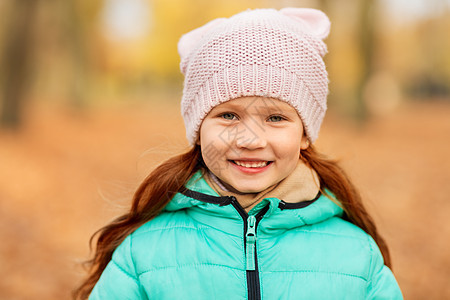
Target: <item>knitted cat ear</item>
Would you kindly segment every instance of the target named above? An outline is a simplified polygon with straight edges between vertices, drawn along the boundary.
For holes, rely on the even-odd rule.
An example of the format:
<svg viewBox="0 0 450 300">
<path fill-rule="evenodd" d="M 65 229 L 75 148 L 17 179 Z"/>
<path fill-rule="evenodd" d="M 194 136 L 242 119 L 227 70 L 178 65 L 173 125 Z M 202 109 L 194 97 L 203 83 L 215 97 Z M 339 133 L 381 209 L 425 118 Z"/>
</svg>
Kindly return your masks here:
<svg viewBox="0 0 450 300">
<path fill-rule="evenodd" d="M 191 31 L 183 35 L 180 39 L 178 43 L 178 51 L 181 58 L 181 70 L 184 75 L 187 64 L 186 59 L 201 39 L 209 32 L 215 27 L 220 24 L 226 20 L 226 18 L 219 18 L 211 21 L 202 26 Z"/>
<path fill-rule="evenodd" d="M 300 22 L 306 26 L 309 33 L 321 39 L 325 39 L 328 35 L 330 31 L 330 27 L 331 23 L 326 14 L 321 11 L 316 9 L 306 8 L 296 8 L 288 7 L 280 9 L 280 13 L 281 13 L 295 20 Z"/>
</svg>

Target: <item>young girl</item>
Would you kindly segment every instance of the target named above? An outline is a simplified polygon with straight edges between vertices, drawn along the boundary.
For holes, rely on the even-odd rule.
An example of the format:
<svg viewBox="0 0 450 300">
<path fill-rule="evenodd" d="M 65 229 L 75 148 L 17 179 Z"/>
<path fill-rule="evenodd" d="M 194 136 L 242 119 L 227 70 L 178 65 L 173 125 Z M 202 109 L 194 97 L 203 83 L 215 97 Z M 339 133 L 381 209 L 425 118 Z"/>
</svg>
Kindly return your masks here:
<svg viewBox="0 0 450 300">
<path fill-rule="evenodd" d="M 271 9 L 248 10 L 227 19 L 217 19 L 183 36 L 178 45 L 185 82 L 181 106 L 188 139 L 192 146 L 189 151 L 164 162 L 147 177 L 135 193 L 130 211 L 100 230 L 90 275 L 76 293 L 76 298 L 104 299 L 403 299 L 391 270 L 388 249 L 363 205 L 359 195 L 341 168 L 318 153 L 312 144 L 316 139 L 325 113 L 328 88 L 327 72 L 322 58 L 327 50 L 322 40 L 328 35 L 330 23 L 324 13 L 312 9 L 286 8 L 279 11 Z"/>
</svg>

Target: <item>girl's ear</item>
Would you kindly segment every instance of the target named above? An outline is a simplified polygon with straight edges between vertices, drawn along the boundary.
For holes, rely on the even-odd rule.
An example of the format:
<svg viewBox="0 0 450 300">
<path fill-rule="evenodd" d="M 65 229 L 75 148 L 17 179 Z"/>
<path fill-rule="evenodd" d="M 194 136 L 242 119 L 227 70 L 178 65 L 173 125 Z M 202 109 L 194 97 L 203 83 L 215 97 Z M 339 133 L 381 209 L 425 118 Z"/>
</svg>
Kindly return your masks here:
<svg viewBox="0 0 450 300">
<path fill-rule="evenodd" d="M 300 148 L 301 150 L 305 150 L 309 147 L 310 143 L 308 137 L 305 135 L 304 134 L 301 140 Z"/>
</svg>

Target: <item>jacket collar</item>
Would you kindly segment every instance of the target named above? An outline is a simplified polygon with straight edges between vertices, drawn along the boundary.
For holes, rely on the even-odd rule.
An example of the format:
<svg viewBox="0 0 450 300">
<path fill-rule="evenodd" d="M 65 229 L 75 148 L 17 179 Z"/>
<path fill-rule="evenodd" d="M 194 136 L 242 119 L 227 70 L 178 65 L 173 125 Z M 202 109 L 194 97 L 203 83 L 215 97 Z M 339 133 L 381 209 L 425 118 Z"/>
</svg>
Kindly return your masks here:
<svg viewBox="0 0 450 300">
<path fill-rule="evenodd" d="M 242 207 L 248 212 L 260 202 L 263 198 L 278 198 L 287 203 L 297 203 L 313 199 L 318 195 L 320 183 L 319 178 L 315 170 L 306 165 L 301 159 L 298 159 L 295 169 L 285 178 L 279 182 L 257 193 L 251 193 L 245 194 L 230 191 L 221 184 L 220 179 L 216 177 L 213 173 L 208 170 L 203 171 L 205 181 L 220 195 L 235 196 Z"/>
<path fill-rule="evenodd" d="M 201 171 L 197 171 L 185 185 L 186 190 L 181 193 L 177 193 L 165 208 L 165 211 L 171 212 L 183 210 L 192 217 L 205 224 L 236 235 L 242 235 L 242 221 L 245 216 L 232 205 L 232 197 L 228 196 L 221 196 L 212 188 L 208 184 L 204 179 Z M 322 222 L 335 216 L 343 216 L 343 211 L 336 199 L 331 200 L 328 196 L 321 194 L 316 198 L 310 201 L 304 201 L 297 203 L 287 203 L 280 199 L 273 197 L 265 198 L 258 204 L 254 208 L 249 211 L 248 215 L 255 215 L 268 205 L 268 210 L 264 215 L 259 227 L 265 231 L 273 231 L 277 229 L 284 230 Z"/>
</svg>

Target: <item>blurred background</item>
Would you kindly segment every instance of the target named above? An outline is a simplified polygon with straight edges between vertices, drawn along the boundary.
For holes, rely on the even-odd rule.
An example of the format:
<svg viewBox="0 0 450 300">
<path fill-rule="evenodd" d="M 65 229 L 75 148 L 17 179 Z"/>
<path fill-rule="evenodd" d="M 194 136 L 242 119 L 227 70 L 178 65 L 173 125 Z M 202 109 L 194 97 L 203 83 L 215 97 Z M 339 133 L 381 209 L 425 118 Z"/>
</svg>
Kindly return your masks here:
<svg viewBox="0 0 450 300">
<path fill-rule="evenodd" d="M 320 8 L 327 13 L 332 23 L 332 31 L 327 41 L 329 52 L 326 58 L 330 79 L 329 109 L 317 145 L 321 151 L 340 161 L 360 188 L 367 205 L 391 248 L 395 273 L 406 299 L 450 299 L 450 186 L 450 38 L 450 0 L 342 0 L 338 1 L 248 0 L 207 1 L 200 0 L 2 0 L 0 4 L 0 273 L 0 299 L 67 299 L 85 274 L 81 263 L 89 257 L 89 238 L 98 229 L 127 208 L 134 189 L 156 164 L 188 147 L 179 110 L 183 79 L 179 69 L 177 42 L 181 35 L 217 17 L 228 17 L 247 8 L 292 6 Z"/>
</svg>

